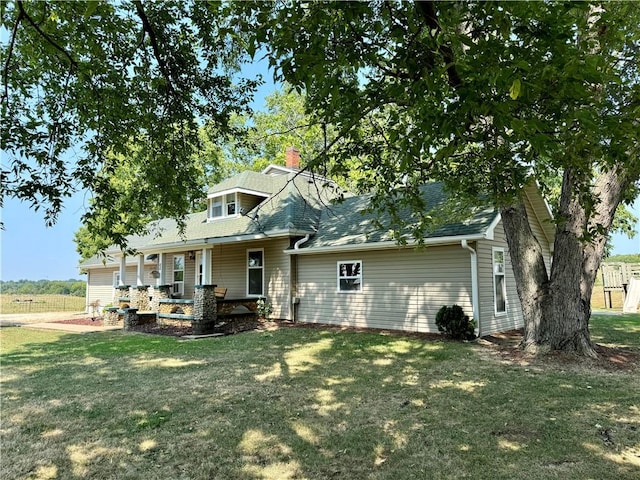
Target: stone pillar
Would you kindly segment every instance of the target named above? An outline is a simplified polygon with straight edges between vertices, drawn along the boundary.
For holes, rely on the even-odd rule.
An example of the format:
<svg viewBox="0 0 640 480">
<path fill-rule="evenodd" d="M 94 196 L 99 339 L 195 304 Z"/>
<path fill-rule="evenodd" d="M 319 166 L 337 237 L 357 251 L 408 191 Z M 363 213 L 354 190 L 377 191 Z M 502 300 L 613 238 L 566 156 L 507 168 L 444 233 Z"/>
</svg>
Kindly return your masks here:
<svg viewBox="0 0 640 480">
<path fill-rule="evenodd" d="M 215 294 L 215 290 L 216 285 L 201 285 L 195 287 L 193 313 L 194 317 L 192 323 L 193 335 L 199 335 L 214 333 L 214 328 L 217 318 L 217 306 Z"/>
<path fill-rule="evenodd" d="M 129 308 L 131 303 L 130 294 L 130 285 L 120 285 L 117 287 L 118 295 L 118 305 L 120 309 L 126 304 Z"/>
<path fill-rule="evenodd" d="M 151 305 L 149 299 L 148 285 L 141 285 L 131 289 L 131 307 L 143 311 L 148 311 L 151 309 Z"/>
<path fill-rule="evenodd" d="M 152 302 L 151 309 L 156 312 L 159 312 L 159 303 L 161 299 L 165 299 L 170 298 L 170 291 L 171 285 L 160 285 L 155 287 L 154 292 L 153 300 Z"/>
<path fill-rule="evenodd" d="M 104 309 L 103 325 L 108 326 L 115 326 L 119 324 L 119 320 L 118 307 L 108 307 Z"/>
<path fill-rule="evenodd" d="M 126 308 L 122 309 L 123 313 L 123 326 L 124 330 L 129 330 L 129 329 L 138 325 L 138 317 L 137 313 L 138 309 L 134 308 Z"/>
</svg>

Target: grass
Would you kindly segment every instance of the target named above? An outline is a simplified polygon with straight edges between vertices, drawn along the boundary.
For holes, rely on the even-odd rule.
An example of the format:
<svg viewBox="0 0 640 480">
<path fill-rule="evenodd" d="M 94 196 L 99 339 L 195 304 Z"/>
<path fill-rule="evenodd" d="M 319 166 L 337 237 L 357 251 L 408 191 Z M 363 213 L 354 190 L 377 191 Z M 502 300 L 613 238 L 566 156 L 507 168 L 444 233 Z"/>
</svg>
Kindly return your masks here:
<svg viewBox="0 0 640 480">
<path fill-rule="evenodd" d="M 81 297 L 68 295 L 34 295 L 0 294 L 0 313 L 5 314 L 59 312 L 72 311 L 76 312 L 85 310 L 85 297 Z"/>
<path fill-rule="evenodd" d="M 74 335 L 17 328 L 2 328 L 1 335 L 2 386 L 1 469 L 4 478 L 21 479 L 73 478 L 94 479 L 261 479 L 265 478 L 354 479 L 470 478 L 477 479 L 636 479 L 640 473 L 640 377 L 638 369 L 615 371 L 569 362 L 513 362 L 484 343 L 454 343 L 372 333 L 300 328 L 251 333 L 196 341 L 179 341 L 174 338 L 112 332 L 86 335 Z M 640 316 L 594 316 L 593 332 L 598 341 L 640 351 Z"/>
</svg>

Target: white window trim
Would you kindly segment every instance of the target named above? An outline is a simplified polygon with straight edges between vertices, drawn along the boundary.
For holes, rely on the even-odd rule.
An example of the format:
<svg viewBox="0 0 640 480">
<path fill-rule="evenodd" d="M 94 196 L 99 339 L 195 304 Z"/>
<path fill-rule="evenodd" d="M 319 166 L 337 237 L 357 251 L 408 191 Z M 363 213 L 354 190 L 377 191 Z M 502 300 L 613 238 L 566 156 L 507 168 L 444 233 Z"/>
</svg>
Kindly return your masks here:
<svg viewBox="0 0 640 480">
<path fill-rule="evenodd" d="M 239 199 L 238 192 L 226 192 L 228 193 L 217 194 L 213 197 L 210 197 L 208 201 L 208 210 L 207 221 L 214 221 L 226 218 L 232 218 L 240 216 L 240 204 Z M 214 203 L 221 203 L 221 211 L 222 215 L 213 217 L 213 207 Z M 231 203 L 235 203 L 235 214 L 228 215 L 227 212 L 228 207 Z M 234 202 L 227 203 L 227 195 L 234 195 Z"/>
<path fill-rule="evenodd" d="M 225 209 L 224 201 L 221 197 L 219 202 L 215 201 L 217 199 L 213 198 L 209 203 L 209 207 L 208 220 L 223 218 Z M 221 208 L 221 211 L 222 215 L 218 216 L 214 216 L 213 213 L 214 205 L 216 204 L 219 203 Z"/>
<path fill-rule="evenodd" d="M 256 248 L 252 249 L 246 249 L 246 289 L 247 297 L 255 297 L 257 298 L 265 296 L 265 261 L 264 248 Z M 262 270 L 262 292 L 259 294 L 253 294 L 249 293 L 249 269 L 257 269 L 259 268 Z M 249 264 L 249 254 L 252 252 L 258 252 L 258 251 L 262 253 L 262 263 L 261 267 L 250 267 Z"/>
<path fill-rule="evenodd" d="M 506 262 L 505 249 L 502 247 L 492 247 L 492 278 L 491 276 L 493 287 L 493 296 L 494 312 L 495 316 L 506 316 L 508 308 L 507 294 L 506 281 Z M 503 259 L 503 271 L 501 274 L 503 278 L 502 286 L 503 288 L 503 294 L 505 302 L 505 311 L 497 311 L 497 305 L 496 272 L 495 253 L 501 251 Z"/>
<path fill-rule="evenodd" d="M 186 260 L 184 254 L 177 254 L 172 256 L 172 272 L 171 277 L 172 293 L 175 294 L 184 295 L 185 287 Z M 175 270 L 175 257 L 182 257 L 182 264 L 183 268 L 181 271 L 183 272 L 183 281 L 175 281 L 175 272 L 180 270 Z M 175 284 L 180 285 L 180 291 L 176 291 Z"/>
<path fill-rule="evenodd" d="M 120 272 L 121 271 L 117 270 L 113 272 L 113 287 L 116 288 L 120 285 Z"/>
<path fill-rule="evenodd" d="M 336 289 L 337 293 L 344 294 L 359 294 L 363 292 L 364 283 L 363 274 L 363 264 L 362 260 L 342 260 L 336 262 Z M 340 272 L 340 265 L 349 263 L 360 263 L 360 274 L 356 277 L 341 277 Z M 360 290 L 340 290 L 340 278 L 359 278 L 360 282 Z"/>
</svg>

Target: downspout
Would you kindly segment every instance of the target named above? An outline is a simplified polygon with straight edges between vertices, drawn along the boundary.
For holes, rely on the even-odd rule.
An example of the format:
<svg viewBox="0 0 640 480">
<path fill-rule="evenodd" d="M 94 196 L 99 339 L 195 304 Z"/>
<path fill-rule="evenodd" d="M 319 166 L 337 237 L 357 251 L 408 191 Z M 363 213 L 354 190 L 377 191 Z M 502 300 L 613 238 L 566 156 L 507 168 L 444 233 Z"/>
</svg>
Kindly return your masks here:
<svg viewBox="0 0 640 480">
<path fill-rule="evenodd" d="M 304 237 L 295 242 L 294 246 L 294 250 L 298 250 L 301 245 L 306 242 L 310 239 L 310 234 L 306 234 Z"/>
<path fill-rule="evenodd" d="M 481 322 L 479 316 L 479 298 L 478 275 L 478 269 L 477 252 L 473 248 L 469 246 L 466 239 L 462 239 L 461 244 L 462 248 L 466 249 L 470 252 L 471 266 L 472 294 L 472 301 L 473 317 L 477 323 L 477 336 L 481 337 Z"/>
<path fill-rule="evenodd" d="M 290 277 L 292 273 L 293 273 L 294 280 L 290 282 L 289 295 L 289 303 L 291 310 L 291 315 L 293 323 L 296 323 L 297 320 L 296 315 L 296 306 L 297 302 L 294 302 L 294 297 L 292 294 L 294 287 L 297 293 L 298 271 L 298 266 L 297 255 L 294 261 L 294 255 L 291 255 L 289 261 L 290 273 Z M 311 235 L 307 233 L 305 236 L 294 243 L 294 250 L 298 251 L 301 245 L 309 240 Z M 295 272 L 292 272 L 293 268 L 295 268 Z"/>
</svg>

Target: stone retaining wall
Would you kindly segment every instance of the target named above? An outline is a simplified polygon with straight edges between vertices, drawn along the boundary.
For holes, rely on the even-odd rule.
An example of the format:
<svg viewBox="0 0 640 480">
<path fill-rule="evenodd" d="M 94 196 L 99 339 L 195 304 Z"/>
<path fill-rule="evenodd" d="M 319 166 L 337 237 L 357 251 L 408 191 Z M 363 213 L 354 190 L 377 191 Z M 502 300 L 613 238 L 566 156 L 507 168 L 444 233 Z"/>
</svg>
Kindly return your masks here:
<svg viewBox="0 0 640 480">
<path fill-rule="evenodd" d="M 123 326 L 122 316 L 118 314 L 118 307 L 108 307 L 104 309 L 103 318 L 103 326 Z"/>
<path fill-rule="evenodd" d="M 194 315 L 194 300 L 182 299 L 178 299 L 164 298 L 159 300 L 158 308 L 157 312 L 163 314 L 175 314 Z"/>
<path fill-rule="evenodd" d="M 130 296 L 131 302 L 130 307 L 135 308 L 141 311 L 147 311 L 151 310 L 151 304 L 149 296 L 149 286 L 147 285 L 132 287 L 130 292 Z"/>
</svg>

